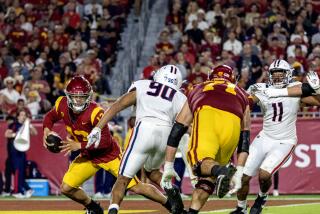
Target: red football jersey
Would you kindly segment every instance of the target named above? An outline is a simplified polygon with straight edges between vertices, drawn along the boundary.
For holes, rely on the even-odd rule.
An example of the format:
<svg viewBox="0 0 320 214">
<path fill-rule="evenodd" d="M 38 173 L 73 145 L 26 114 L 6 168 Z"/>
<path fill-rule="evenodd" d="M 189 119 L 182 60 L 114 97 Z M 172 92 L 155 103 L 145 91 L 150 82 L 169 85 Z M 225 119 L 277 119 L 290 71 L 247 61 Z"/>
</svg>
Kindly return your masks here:
<svg viewBox="0 0 320 214">
<path fill-rule="evenodd" d="M 102 129 L 101 136 L 101 140 L 97 149 L 92 146 L 87 149 L 85 147 L 87 143 L 87 137 L 93 128 L 94 128 L 101 118 L 104 112 L 105 111 L 94 102 L 91 102 L 86 110 L 78 114 L 74 114 L 72 110 L 68 107 L 67 102 L 67 98 L 61 95 L 56 101 L 54 108 L 46 114 L 44 120 L 43 125 L 44 129 L 46 127 L 52 129 L 54 123 L 62 119 L 66 127 L 68 133 L 74 141 L 81 143 L 81 155 L 92 161 L 93 163 L 97 163 L 108 162 L 120 156 L 120 149 L 117 143 L 113 139 L 109 130 L 108 126 L 106 126 Z"/>
<path fill-rule="evenodd" d="M 249 103 L 246 93 L 239 87 L 227 81 L 223 80 L 217 80 L 213 81 L 209 81 L 196 85 L 188 95 L 188 101 L 190 109 L 194 113 L 197 109 L 202 107 L 202 106 L 206 105 L 225 111 L 232 113 L 242 119 L 245 111 L 246 106 L 250 104 Z"/>
</svg>

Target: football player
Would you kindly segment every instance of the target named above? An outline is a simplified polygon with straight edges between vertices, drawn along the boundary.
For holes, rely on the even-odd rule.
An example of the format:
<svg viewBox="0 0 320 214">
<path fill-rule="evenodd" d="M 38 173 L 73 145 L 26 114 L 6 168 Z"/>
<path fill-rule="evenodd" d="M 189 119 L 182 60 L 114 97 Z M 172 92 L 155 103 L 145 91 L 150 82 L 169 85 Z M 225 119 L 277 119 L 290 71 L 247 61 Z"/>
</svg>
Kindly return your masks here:
<svg viewBox="0 0 320 214">
<path fill-rule="evenodd" d="M 119 147 L 112 137 L 107 125 L 101 131 L 101 140 L 98 147 L 86 147 L 87 143 L 87 136 L 97 124 L 105 111 L 99 105 L 91 100 L 92 94 L 92 88 L 89 82 L 82 76 L 74 76 L 68 84 L 65 91 L 66 96 L 62 96 L 57 99 L 54 108 L 46 114 L 43 122 L 44 134 L 43 140 L 45 148 L 47 146 L 46 137 L 51 133 L 54 124 L 61 119 L 64 123 L 69 136 L 63 143 L 62 152 L 70 153 L 72 151 L 80 150 L 80 154 L 70 165 L 68 170 L 65 174 L 61 186 L 61 192 L 71 199 L 85 206 L 87 213 L 94 214 L 103 214 L 103 210 L 98 203 L 91 199 L 80 187 L 84 182 L 90 178 L 101 168 L 109 172 L 117 178 L 122 154 Z M 162 204 L 169 210 L 171 206 L 164 195 L 152 185 L 141 183 L 136 177 L 132 176 L 125 188 Z"/>
<path fill-rule="evenodd" d="M 247 214 L 247 203 L 246 199 L 249 191 L 249 180 L 258 173 L 260 188 L 259 193 L 250 211 L 250 214 L 258 214 L 262 212 L 263 206 L 266 202 L 269 189 L 272 183 L 272 176 L 286 161 L 291 155 L 297 143 L 296 127 L 297 113 L 299 110 L 301 102 L 312 105 L 320 105 L 319 100 L 312 96 L 304 97 L 283 97 L 273 98 L 268 96 L 268 93 L 273 93 L 278 90 L 282 93 L 292 87 L 291 93 L 295 93 L 303 85 L 299 82 L 292 82 L 292 67 L 284 60 L 275 60 L 269 67 L 268 71 L 269 75 L 269 83 L 258 83 L 250 87 L 249 91 L 252 95 L 252 100 L 260 106 L 263 114 L 263 128 L 253 141 L 250 147 L 248 159 L 243 170 L 242 187 L 237 194 L 238 204 L 235 210 L 230 213 L 235 214 Z M 304 84 L 304 87 L 309 87 Z M 307 90 L 312 91 L 312 88 Z"/>
<path fill-rule="evenodd" d="M 163 186 L 170 186 L 172 177 L 178 177 L 173 167 L 173 162 L 177 147 L 182 136 L 186 131 L 191 122 L 193 122 L 191 138 L 188 150 L 188 157 L 189 163 L 193 168 L 194 174 L 199 177 L 198 181 L 192 194 L 192 201 L 188 213 L 192 214 L 198 213 L 214 190 L 216 185 L 216 194 L 221 198 L 225 196 L 229 190 L 230 186 L 230 182 L 234 184 L 233 192 L 237 191 L 241 186 L 242 169 L 248 155 L 250 134 L 250 112 L 248 96 L 242 89 L 234 84 L 235 80 L 232 68 L 226 65 L 220 65 L 214 68 L 210 76 L 210 80 L 195 86 L 190 92 L 187 100 L 176 118 L 175 122 L 167 142 L 166 157 L 163 174 L 161 182 Z M 238 165 L 236 170 L 232 165 L 226 166 L 238 145 Z"/>
<path fill-rule="evenodd" d="M 154 80 L 139 80 L 133 83 L 126 94 L 122 96 L 107 110 L 97 126 L 90 134 L 88 138 L 88 145 L 94 144 L 99 145 L 101 131 L 107 124 L 117 113 L 131 105 L 136 105 L 136 121 L 133 133 L 121 164 L 119 175 L 112 191 L 112 203 L 109 208 L 109 213 L 118 213 L 119 206 L 124 196 L 125 191 L 125 187 L 142 166 L 143 166 L 149 179 L 160 186 L 160 183 L 162 174 L 159 169 L 164 162 L 166 142 L 173 124 L 174 119 L 182 107 L 186 99 L 185 95 L 179 90 L 182 83 L 181 73 L 178 67 L 171 65 L 167 65 L 160 68 L 154 75 Z M 183 203 L 178 189 L 174 188 L 165 189 L 172 205 L 172 213 L 181 213 L 183 209 Z"/>
</svg>

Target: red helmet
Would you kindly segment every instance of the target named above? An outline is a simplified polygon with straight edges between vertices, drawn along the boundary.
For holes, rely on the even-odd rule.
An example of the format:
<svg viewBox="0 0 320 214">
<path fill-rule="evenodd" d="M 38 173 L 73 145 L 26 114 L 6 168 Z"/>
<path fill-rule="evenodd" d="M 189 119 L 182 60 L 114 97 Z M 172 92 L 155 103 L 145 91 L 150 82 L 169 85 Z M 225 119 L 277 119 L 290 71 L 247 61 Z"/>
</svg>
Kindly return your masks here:
<svg viewBox="0 0 320 214">
<path fill-rule="evenodd" d="M 209 77 L 210 80 L 217 78 L 221 78 L 231 82 L 231 83 L 235 83 L 235 77 L 233 71 L 233 70 L 230 66 L 226 65 L 220 65 L 214 68 L 213 69 Z"/>
<path fill-rule="evenodd" d="M 88 80 L 86 79 L 82 76 L 74 76 L 70 81 L 67 86 L 65 90 L 65 95 L 66 93 L 69 108 L 70 108 L 75 112 L 81 112 L 85 110 L 89 105 L 91 100 L 92 94 L 92 88 Z"/>
</svg>

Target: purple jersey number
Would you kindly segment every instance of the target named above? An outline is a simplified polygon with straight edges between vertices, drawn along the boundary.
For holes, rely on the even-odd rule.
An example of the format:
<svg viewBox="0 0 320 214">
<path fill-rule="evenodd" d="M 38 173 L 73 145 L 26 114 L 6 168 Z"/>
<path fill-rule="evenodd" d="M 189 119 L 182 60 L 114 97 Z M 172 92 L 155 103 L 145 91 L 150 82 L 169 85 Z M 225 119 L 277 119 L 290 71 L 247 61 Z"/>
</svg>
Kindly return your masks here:
<svg viewBox="0 0 320 214">
<path fill-rule="evenodd" d="M 177 91 L 174 89 L 166 85 L 160 84 L 162 83 L 155 82 L 151 82 L 149 86 L 150 90 L 148 91 L 147 92 L 148 95 L 157 97 L 158 96 L 160 95 L 161 98 L 167 100 L 171 102 L 174 96 Z"/>
</svg>

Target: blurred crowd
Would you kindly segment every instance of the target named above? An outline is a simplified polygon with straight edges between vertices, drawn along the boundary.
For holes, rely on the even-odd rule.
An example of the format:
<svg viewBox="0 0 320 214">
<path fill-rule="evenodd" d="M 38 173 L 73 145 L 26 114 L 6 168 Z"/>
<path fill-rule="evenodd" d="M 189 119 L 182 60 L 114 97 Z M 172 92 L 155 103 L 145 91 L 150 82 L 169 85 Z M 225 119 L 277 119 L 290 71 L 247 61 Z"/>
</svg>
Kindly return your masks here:
<svg viewBox="0 0 320 214">
<path fill-rule="evenodd" d="M 149 63 L 142 72 L 142 78 L 149 78 L 154 70 L 168 63 L 177 65 L 183 73 L 183 78 L 188 82 L 184 85 L 188 89 L 192 84 L 196 84 L 207 80 L 208 74 L 214 66 L 221 64 L 232 66 L 238 75 L 238 84 L 246 90 L 251 84 L 268 81 L 268 67 L 274 59 L 286 59 L 294 69 L 293 78 L 299 81 L 303 81 L 307 71 L 313 70 L 320 74 L 320 1 L 312 0 L 201 0 L 194 1 L 188 0 L 169 0 L 169 13 L 166 17 L 165 26 L 159 36 L 158 42 L 155 46 L 155 54 L 149 59 Z M 318 108 L 308 107 L 303 110 L 312 111 L 318 111 Z"/>
<path fill-rule="evenodd" d="M 125 24 L 127 14 L 133 2 L 128 0 L 14 0 L 0 0 L 0 110 L 0 114 L 10 114 L 18 108 L 26 108 L 29 114 L 34 118 L 50 109 L 58 96 L 63 95 L 64 86 L 74 74 L 82 74 L 89 80 L 97 94 L 112 94 L 107 77 L 116 59 L 116 55 L 119 45 L 120 34 Z"/>
<path fill-rule="evenodd" d="M 109 87 L 108 76 L 115 61 L 117 51 L 120 47 L 120 34 L 125 24 L 130 7 L 135 4 L 139 5 L 142 1 L 124 0 L 0 0 L 0 115 L 14 114 L 19 109 L 25 109 L 32 118 L 36 118 L 50 109 L 58 96 L 63 95 L 64 86 L 74 74 L 83 74 L 91 82 L 97 94 L 111 94 L 113 90 Z M 313 0 L 169 0 L 168 13 L 165 20 L 166 25 L 159 35 L 159 39 L 155 47 L 155 54 L 149 59 L 149 63 L 142 72 L 142 78 L 150 78 L 153 71 L 167 63 L 176 64 L 183 73 L 183 78 L 188 82 L 183 86 L 187 89 L 193 84 L 205 81 L 212 67 L 219 64 L 226 64 L 234 68 L 238 75 L 238 84 L 244 88 L 254 83 L 267 81 L 268 75 L 267 70 L 270 63 L 277 58 L 286 59 L 294 69 L 294 78 L 303 82 L 305 74 L 308 70 L 314 70 L 320 73 L 320 1 Z M 308 107 L 307 111 L 318 111 L 318 108 Z"/>
</svg>

